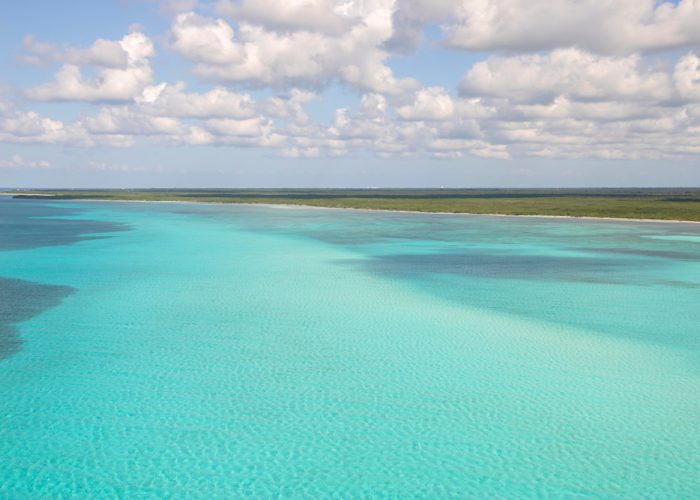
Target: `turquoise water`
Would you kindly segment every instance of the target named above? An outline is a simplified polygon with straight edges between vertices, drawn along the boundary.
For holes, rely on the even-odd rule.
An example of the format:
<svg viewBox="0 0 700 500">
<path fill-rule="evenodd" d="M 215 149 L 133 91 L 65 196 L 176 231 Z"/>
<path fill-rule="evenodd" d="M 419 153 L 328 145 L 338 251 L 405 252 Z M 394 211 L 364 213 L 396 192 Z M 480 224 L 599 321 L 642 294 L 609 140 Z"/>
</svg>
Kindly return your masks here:
<svg viewBox="0 0 700 500">
<path fill-rule="evenodd" d="M 256 206 L 124 203 L 71 203 L 0 199 L 0 498 L 56 496 L 229 498 L 234 497 L 651 497 L 696 498 L 700 487 L 700 225 L 388 213 Z"/>
</svg>

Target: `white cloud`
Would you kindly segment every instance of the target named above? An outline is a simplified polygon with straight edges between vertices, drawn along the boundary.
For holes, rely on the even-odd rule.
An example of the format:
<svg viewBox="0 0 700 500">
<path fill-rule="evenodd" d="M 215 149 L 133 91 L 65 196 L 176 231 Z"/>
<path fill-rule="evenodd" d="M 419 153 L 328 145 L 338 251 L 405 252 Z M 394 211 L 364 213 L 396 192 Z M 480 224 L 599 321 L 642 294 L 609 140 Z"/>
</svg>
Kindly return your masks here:
<svg viewBox="0 0 700 500">
<path fill-rule="evenodd" d="M 332 135 L 342 138 L 379 139 L 391 135 L 392 131 L 391 123 L 387 114 L 387 109 L 388 105 L 385 97 L 379 94 L 367 94 L 362 96 L 360 104 L 357 111 L 353 112 L 347 108 L 340 108 L 335 112 L 332 125 L 329 130 Z"/>
<path fill-rule="evenodd" d="M 673 76 L 676 88 L 681 98 L 691 100 L 700 101 L 700 58 L 693 53 L 689 53 L 680 59 L 676 65 Z"/>
<path fill-rule="evenodd" d="M 194 64 L 193 72 L 204 80 L 229 84 L 243 83 L 251 86 L 284 88 L 291 86 L 323 86 L 337 79 L 359 89 L 390 94 L 395 94 L 416 87 L 415 79 L 396 79 L 391 69 L 383 63 L 389 55 L 380 47 L 391 35 L 391 0 L 369 0 L 365 7 L 355 12 L 357 21 L 347 32 L 330 35 L 319 31 L 300 30 L 280 32 L 263 25 L 241 21 L 238 25 L 239 31 L 236 35 L 231 25 L 222 19 L 207 18 L 194 13 L 182 14 L 176 17 L 171 29 L 171 46 Z"/>
<path fill-rule="evenodd" d="M 392 36 L 385 42 L 384 46 L 393 52 L 404 53 L 412 52 L 418 46 L 422 39 L 423 30 L 426 24 L 445 21 L 450 18 L 459 5 L 459 1 L 451 0 L 396 0 L 393 10 L 392 19 Z"/>
<path fill-rule="evenodd" d="M 33 36 L 26 36 L 23 41 L 23 48 L 25 52 L 20 59 L 24 62 L 32 64 L 42 64 L 52 62 L 62 62 L 80 66 L 85 65 L 120 68 L 126 68 L 128 61 L 128 54 L 120 41 L 98 39 L 88 49 L 82 49 L 70 47 L 60 47 L 36 40 Z"/>
<path fill-rule="evenodd" d="M 289 119 L 298 124 L 303 124 L 308 122 L 309 118 L 304 108 L 307 103 L 319 98 L 317 94 L 308 91 L 297 89 L 292 89 L 288 96 L 284 97 L 276 96 L 271 96 L 264 101 L 257 104 L 257 108 L 265 115 L 276 118 L 284 118 Z"/>
<path fill-rule="evenodd" d="M 48 161 L 42 160 L 37 161 L 27 160 L 18 154 L 14 154 L 8 159 L 0 159 L 0 168 L 16 168 L 23 169 L 21 168 L 36 169 L 46 169 L 52 167 Z"/>
<path fill-rule="evenodd" d="M 448 119 L 453 116 L 455 109 L 452 98 L 447 93 L 445 89 L 441 87 L 430 87 L 418 91 L 415 95 L 413 103 L 396 108 L 396 112 L 401 118 L 409 120 L 443 120 Z"/>
<path fill-rule="evenodd" d="M 0 115 L 0 142 L 9 143 L 26 144 L 63 145 L 82 147 L 106 146 L 119 147 L 125 147 L 133 145 L 134 141 L 133 137 L 117 134 L 106 134 L 97 136 L 90 134 L 80 122 L 66 124 L 61 121 L 49 118 L 32 111 L 19 111 L 9 107 L 4 109 Z"/>
<path fill-rule="evenodd" d="M 597 53 L 606 54 L 617 54 L 641 51 L 655 51 L 700 45 L 700 4 L 695 0 L 680 0 L 677 4 L 667 1 L 645 0 L 462 0 L 453 2 L 454 8 L 444 27 L 448 43 L 453 47 L 477 51 L 504 50 L 521 52 L 574 46 Z"/>
<path fill-rule="evenodd" d="M 23 59 L 31 63 L 62 63 L 53 82 L 24 90 L 25 96 L 38 101 L 87 101 L 74 122 L 17 109 L 0 99 L 0 142 L 94 147 L 130 146 L 137 143 L 265 148 L 289 159 L 373 153 L 378 156 L 429 156 L 453 160 L 470 156 L 502 159 L 527 157 L 670 158 L 700 154 L 700 60 L 695 49 L 697 2 L 682 0 L 678 5 L 650 1 L 526 0 L 222 0 L 215 5 L 220 19 L 189 11 L 195 2 L 176 0 L 164 7 L 173 16 L 167 39 L 155 36 L 192 64 L 192 72 L 201 79 L 193 91 L 183 83 L 155 79 L 151 65 L 154 54 L 153 40 L 134 30 L 120 40 L 98 40 L 86 48 L 53 45 L 25 38 Z M 441 23 L 446 42 L 459 49 L 497 51 L 464 70 L 464 78 L 456 89 L 447 83 L 423 87 L 413 78 L 398 78 L 389 65 L 392 52 L 408 52 L 418 44 L 427 23 Z M 360 97 L 356 105 L 310 107 L 310 102 L 334 97 L 324 89 L 336 83 L 353 90 L 348 98 Z M 681 46 L 692 47 L 675 61 L 651 53 Z M 317 120 L 319 111 L 332 117 Z M 213 12 L 210 4 L 199 12 Z"/>
<path fill-rule="evenodd" d="M 452 99 L 441 88 L 430 88 L 412 95 L 413 102 L 394 109 L 384 96 L 377 94 L 365 94 L 356 109 L 342 108 L 336 111 L 331 126 L 324 130 L 310 129 L 314 135 L 306 138 L 305 145 L 314 145 L 332 156 L 348 154 L 360 150 L 369 150 L 382 157 L 428 154 L 440 158 L 456 158 L 470 155 L 493 158 L 509 158 L 507 146 L 492 143 L 481 135 L 478 124 L 471 119 L 455 116 L 461 103 Z M 424 117 L 419 116 L 426 101 L 433 99 L 445 102 L 438 112 L 427 113 Z M 474 103 L 468 103 L 464 108 L 468 109 Z"/>
<path fill-rule="evenodd" d="M 357 19 L 353 16 L 350 8 L 351 2 L 332 0 L 244 0 L 238 1 L 222 0 L 217 3 L 217 11 L 239 22 L 244 21 L 280 31 L 294 31 L 303 30 L 334 35 L 348 31 Z"/>
<path fill-rule="evenodd" d="M 151 135 L 166 134 L 177 134 L 183 131 L 181 124 L 175 119 L 163 116 L 152 116 L 143 114 L 132 108 L 126 107 L 103 107 L 96 116 L 86 118 L 81 122 L 87 131 L 93 134 Z"/>
<path fill-rule="evenodd" d="M 272 129 L 272 123 L 256 116 L 256 118 L 242 120 L 217 118 L 210 119 L 205 122 L 206 129 L 213 134 L 224 136 L 253 137 L 259 137 Z"/>
<path fill-rule="evenodd" d="M 140 106 L 139 107 L 143 112 L 157 116 L 163 116 L 193 118 L 209 118 L 213 117 L 230 118 L 249 118 L 257 114 L 255 101 L 247 94 L 232 92 L 222 87 L 218 87 L 203 93 L 184 93 L 185 84 L 181 83 L 170 85 L 163 83 L 158 85 L 145 88 L 141 96 L 136 99 Z"/>
<path fill-rule="evenodd" d="M 576 49 L 558 49 L 549 53 L 511 57 L 492 57 L 476 64 L 468 71 L 460 85 L 460 90 L 463 94 L 507 98 L 517 101 L 548 101 L 559 95 L 565 95 L 578 100 L 624 100 L 659 101 L 670 98 L 672 94 L 672 80 L 666 72 L 645 68 L 639 56 L 635 55 L 620 57 L 598 56 Z"/>
<path fill-rule="evenodd" d="M 173 22 L 171 29 L 171 46 L 183 56 L 188 59 L 202 65 L 224 65 L 243 58 L 243 48 L 236 44 L 233 38 L 234 34 L 233 28 L 223 19 L 214 19 L 201 16 L 193 12 L 179 14 Z"/>
<path fill-rule="evenodd" d="M 94 78 L 85 77 L 79 66 L 71 63 L 65 64 L 57 73 L 53 82 L 40 85 L 26 90 L 25 95 L 30 99 L 42 101 L 129 101 L 140 95 L 145 87 L 151 83 L 153 76 L 149 60 L 154 54 L 153 42 L 141 33 L 135 32 L 127 35 L 118 42 L 112 42 L 120 46 L 125 56 L 125 63 L 124 67 L 113 66 L 117 61 L 107 57 L 108 50 L 97 59 L 91 47 L 86 54 L 73 57 L 65 56 L 66 60 L 83 60 L 84 64 L 96 66 L 96 74 Z"/>
</svg>

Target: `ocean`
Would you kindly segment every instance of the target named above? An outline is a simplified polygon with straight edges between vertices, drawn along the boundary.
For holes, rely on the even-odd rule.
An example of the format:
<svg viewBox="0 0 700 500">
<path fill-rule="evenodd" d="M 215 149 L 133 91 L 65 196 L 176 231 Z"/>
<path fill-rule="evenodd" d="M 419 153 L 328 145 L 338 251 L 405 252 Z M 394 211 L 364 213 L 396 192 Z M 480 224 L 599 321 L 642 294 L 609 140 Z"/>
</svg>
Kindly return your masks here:
<svg viewBox="0 0 700 500">
<path fill-rule="evenodd" d="M 158 203 L 64 202 L 0 199 L 0 498 L 73 497 L 170 497 L 174 498 L 307 497 L 375 498 L 610 497 L 696 498 L 700 489 L 700 224 L 400 213 L 253 205 Z"/>
</svg>

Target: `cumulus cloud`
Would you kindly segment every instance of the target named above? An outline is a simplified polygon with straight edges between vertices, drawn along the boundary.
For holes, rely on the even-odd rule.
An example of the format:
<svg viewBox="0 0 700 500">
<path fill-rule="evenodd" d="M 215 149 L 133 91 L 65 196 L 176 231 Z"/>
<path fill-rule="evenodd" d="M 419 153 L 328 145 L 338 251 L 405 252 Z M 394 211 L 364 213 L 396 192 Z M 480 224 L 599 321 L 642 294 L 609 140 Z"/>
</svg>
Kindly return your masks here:
<svg viewBox="0 0 700 500">
<path fill-rule="evenodd" d="M 320 97 L 316 94 L 305 90 L 297 89 L 292 89 L 287 96 L 272 96 L 257 104 L 257 108 L 263 113 L 274 118 L 283 118 L 292 120 L 299 124 L 308 122 L 309 118 L 304 105 Z"/>
<path fill-rule="evenodd" d="M 95 50 L 97 43 L 85 51 L 69 52 L 56 56 L 71 62 L 64 65 L 56 74 L 53 82 L 26 89 L 25 94 L 30 99 L 42 101 L 129 101 L 141 94 L 144 88 L 151 83 L 153 75 L 149 59 L 155 54 L 152 41 L 141 33 L 135 32 L 127 35 L 117 42 L 101 41 L 99 51 Z M 72 62 L 78 62 L 96 67 L 96 76 L 92 78 L 84 76 L 80 67 Z M 113 48 L 114 44 L 118 45 L 121 52 Z M 115 56 L 115 54 L 121 54 L 123 59 Z"/>
<path fill-rule="evenodd" d="M 168 117 L 145 115 L 132 108 L 124 107 L 103 107 L 96 116 L 84 118 L 81 123 L 88 132 L 95 134 L 147 135 L 170 134 L 177 134 L 183 131 L 181 124 L 175 119 Z"/>
<path fill-rule="evenodd" d="M 398 79 L 384 62 L 389 55 L 380 47 L 391 35 L 391 0 L 369 0 L 362 9 L 356 9 L 352 16 L 346 18 L 356 20 L 345 32 L 331 34 L 305 29 L 281 31 L 256 22 L 239 20 L 237 34 L 230 24 L 223 19 L 208 18 L 192 12 L 176 16 L 171 29 L 171 47 L 193 63 L 194 73 L 205 80 L 227 84 L 245 84 L 255 87 L 323 86 L 334 81 L 339 80 L 359 89 L 390 94 L 396 94 L 417 86 L 417 82 L 411 78 Z M 238 9 L 252 9 L 248 3 L 242 3 Z"/>
<path fill-rule="evenodd" d="M 679 59 L 674 66 L 648 66 L 639 55 L 619 56 L 599 56 L 577 49 L 557 49 L 549 53 L 508 57 L 498 56 L 476 64 L 467 72 L 460 86 L 461 94 L 470 96 L 492 110 L 491 114 L 484 115 L 479 123 L 481 133 L 492 142 L 505 144 L 514 156 L 531 156 L 555 158 L 594 158 L 617 159 L 665 158 L 695 155 L 700 134 L 698 115 L 698 57 L 692 52 Z"/>
<path fill-rule="evenodd" d="M 695 53 L 689 53 L 679 60 L 675 67 L 673 77 L 676 89 L 681 98 L 696 101 L 700 101 L 700 59 Z"/>
<path fill-rule="evenodd" d="M 127 147 L 133 145 L 134 141 L 132 137 L 123 135 L 107 134 L 100 136 L 94 136 L 88 132 L 81 122 L 67 124 L 59 120 L 49 118 L 32 111 L 25 111 L 17 110 L 10 106 L 0 107 L 0 142 L 22 144 L 65 145 L 80 147 L 109 146 L 118 147 Z"/>
<path fill-rule="evenodd" d="M 381 157 L 419 155 L 456 161 L 471 156 L 504 160 L 525 157 L 560 158 L 671 158 L 700 155 L 700 69 L 697 1 L 685 0 L 675 3 L 635 0 L 604 2 L 588 0 L 223 0 L 193 12 L 197 2 L 187 0 L 160 2 L 172 17 L 167 37 L 153 37 L 168 46 L 165 53 L 189 61 L 197 84 L 157 80 L 150 65 L 155 53 L 153 40 L 136 30 L 117 40 L 100 39 L 85 48 L 49 44 L 25 37 L 23 60 L 33 64 L 61 64 L 52 82 L 24 90 L 25 98 L 44 101 L 83 101 L 87 103 L 73 123 L 19 109 L 0 99 L 0 142 L 63 145 L 81 147 L 130 146 L 140 142 L 174 145 L 266 148 L 271 153 L 292 159 L 372 153 Z M 444 43 L 457 50 L 488 51 L 483 58 L 464 67 L 462 81 L 423 86 L 414 78 L 397 76 L 391 68 L 394 53 L 408 53 L 422 42 L 422 34 L 429 25 L 440 24 Z M 338 83 L 356 103 L 322 111 L 330 116 L 320 120 L 309 104 L 328 98 L 327 88 Z M 679 57 L 675 51 L 660 59 L 655 52 L 686 47 Z"/>
<path fill-rule="evenodd" d="M 598 56 L 576 49 L 556 49 L 550 53 L 511 57 L 493 57 L 477 63 L 468 71 L 460 85 L 461 94 L 509 98 L 520 101 L 536 101 L 549 100 L 561 94 L 579 100 L 623 100 L 658 101 L 670 98 L 672 93 L 672 80 L 668 74 L 662 71 L 645 68 L 638 55 L 620 57 Z"/>
<path fill-rule="evenodd" d="M 462 0 L 453 2 L 454 8 L 444 26 L 447 43 L 456 48 L 478 51 L 503 50 L 520 52 L 542 50 L 574 46 L 592 52 L 604 54 L 618 54 L 698 46 L 700 42 L 700 4 L 695 0 L 682 0 L 678 2 L 647 0 L 619 0 L 611 1 L 589 0 Z"/>
<path fill-rule="evenodd" d="M 455 109 L 452 98 L 447 93 L 445 89 L 440 87 L 431 87 L 417 91 L 414 96 L 411 103 L 397 108 L 396 112 L 399 117 L 408 120 L 443 120 L 448 119 L 453 116 Z"/>
<path fill-rule="evenodd" d="M 209 118 L 213 117 L 230 118 L 250 118 L 256 114 L 256 104 L 249 94 L 232 92 L 222 87 L 218 87 L 203 93 L 190 93 L 184 92 L 185 86 L 183 82 L 172 85 L 162 83 L 158 85 L 145 88 L 141 96 L 136 98 L 140 109 L 151 115 L 190 118 Z"/>
<path fill-rule="evenodd" d="M 413 94 L 414 103 L 402 106 L 404 115 L 411 114 L 407 119 L 398 117 L 398 111 L 384 95 L 372 93 L 363 95 L 356 109 L 341 108 L 336 111 L 329 127 L 308 126 L 295 136 L 288 137 L 293 149 L 310 148 L 332 156 L 341 156 L 360 150 L 372 151 L 380 157 L 425 154 L 440 158 L 456 158 L 469 155 L 498 158 L 505 158 L 509 156 L 505 146 L 491 143 L 480 135 L 478 124 L 457 116 L 458 110 L 470 108 L 451 101 L 446 107 L 454 107 L 453 111 L 446 113 L 444 109 L 436 114 L 422 117 L 412 111 L 417 109 L 419 114 L 427 95 L 441 100 L 448 98 L 442 89 L 433 88 Z"/>
<path fill-rule="evenodd" d="M 443 22 L 450 18 L 457 8 L 460 2 L 453 0 L 396 0 L 392 16 L 392 34 L 386 41 L 384 45 L 389 51 L 400 53 L 409 53 L 415 50 L 421 41 L 424 27 L 427 23 Z"/>
<path fill-rule="evenodd" d="M 331 0 L 242 0 L 236 1 L 222 0 L 217 3 L 217 11 L 239 22 L 244 21 L 280 31 L 296 31 L 303 30 L 335 35 L 348 31 L 357 20 L 351 7 L 351 2 Z"/>
<path fill-rule="evenodd" d="M 215 118 L 207 120 L 205 124 L 208 131 L 214 134 L 227 137 L 258 137 L 271 130 L 272 126 L 271 122 L 258 117 L 254 118 L 241 120 L 228 118 Z"/>
</svg>

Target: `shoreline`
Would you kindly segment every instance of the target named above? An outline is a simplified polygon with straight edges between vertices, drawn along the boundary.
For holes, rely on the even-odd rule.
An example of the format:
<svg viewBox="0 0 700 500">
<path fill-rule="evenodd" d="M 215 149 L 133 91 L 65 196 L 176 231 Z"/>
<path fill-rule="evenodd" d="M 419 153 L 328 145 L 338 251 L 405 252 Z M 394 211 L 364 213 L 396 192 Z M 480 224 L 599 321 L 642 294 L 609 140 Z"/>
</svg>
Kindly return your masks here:
<svg viewBox="0 0 700 500">
<path fill-rule="evenodd" d="M 507 217 L 581 220 L 598 221 L 660 223 L 687 224 L 700 224 L 700 221 L 669 219 L 652 219 L 585 216 L 520 214 L 510 214 L 494 213 L 427 211 L 369 208 L 339 207 L 332 207 L 300 204 L 278 203 L 232 202 L 173 200 L 162 200 L 90 199 L 85 198 L 73 199 L 57 198 L 57 201 L 65 202 L 144 203 L 161 203 L 219 205 L 252 205 L 276 208 L 295 208 L 337 210 L 346 210 L 372 212 L 436 215 L 470 216 Z M 20 193 L 19 199 L 31 199 L 36 196 L 45 199 L 55 198 L 53 194 L 33 194 L 29 197 L 22 198 Z M 15 197 L 19 193 L 0 193 L 0 196 L 10 196 Z"/>
<path fill-rule="evenodd" d="M 696 224 L 700 224 L 700 221 L 696 221 L 669 219 L 652 219 L 601 217 L 589 216 L 553 215 L 517 214 L 487 213 L 471 212 L 417 211 L 393 209 L 378 209 L 346 207 L 329 207 L 310 205 L 258 203 L 230 203 L 228 204 L 251 205 L 261 205 L 271 207 L 300 208 L 312 208 L 336 210 L 348 210 L 374 212 L 439 215 L 468 216 L 509 217 L 543 218 L 554 219 L 566 219 L 604 221 L 645 222 L 682 223 Z M 199 202 L 179 201 L 174 201 L 174 203 L 197 203 Z M 227 204 L 224 202 L 207 202 L 213 204 Z M 131 200 L 112 200 L 115 201 L 133 201 Z"/>
</svg>

